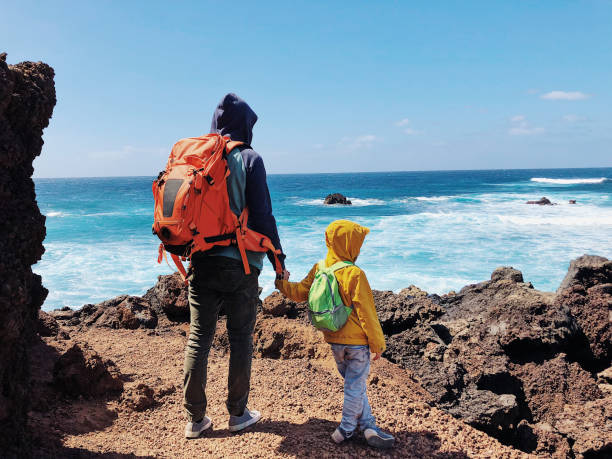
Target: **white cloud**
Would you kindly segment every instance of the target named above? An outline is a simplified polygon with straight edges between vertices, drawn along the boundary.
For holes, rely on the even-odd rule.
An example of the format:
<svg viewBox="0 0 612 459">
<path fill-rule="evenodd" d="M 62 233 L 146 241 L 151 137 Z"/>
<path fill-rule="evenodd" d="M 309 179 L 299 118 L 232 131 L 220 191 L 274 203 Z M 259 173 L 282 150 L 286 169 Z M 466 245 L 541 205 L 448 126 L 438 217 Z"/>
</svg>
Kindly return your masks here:
<svg viewBox="0 0 612 459">
<path fill-rule="evenodd" d="M 409 119 L 405 118 L 395 123 L 397 127 L 398 126 L 400 127 L 407 126 L 412 122 Z"/>
<path fill-rule="evenodd" d="M 524 115 L 516 115 L 510 118 L 511 126 L 508 131 L 509 134 L 515 136 L 533 135 L 543 133 L 545 128 L 531 126 Z"/>
<path fill-rule="evenodd" d="M 590 95 L 579 91 L 552 91 L 541 95 L 540 98 L 548 100 L 581 100 L 586 99 L 590 97 Z"/>
<path fill-rule="evenodd" d="M 403 132 L 408 135 L 414 135 L 420 132 L 410 126 L 412 122 L 407 118 L 405 118 L 395 123 L 396 126 L 404 128 Z"/>
</svg>

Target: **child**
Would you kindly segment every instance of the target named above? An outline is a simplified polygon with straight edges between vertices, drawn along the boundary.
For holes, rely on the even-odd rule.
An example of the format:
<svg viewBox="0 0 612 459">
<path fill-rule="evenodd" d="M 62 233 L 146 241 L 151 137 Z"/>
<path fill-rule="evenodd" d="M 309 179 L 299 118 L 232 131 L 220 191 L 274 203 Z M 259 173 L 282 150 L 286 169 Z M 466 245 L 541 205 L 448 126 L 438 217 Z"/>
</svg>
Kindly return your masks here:
<svg viewBox="0 0 612 459">
<path fill-rule="evenodd" d="M 372 292 L 364 271 L 353 265 L 348 265 L 334 273 L 338 282 L 339 292 L 344 304 L 353 308 L 346 323 L 337 332 L 323 331 L 325 339 L 330 344 L 338 369 L 344 380 L 344 399 L 341 423 L 331 436 L 334 441 L 340 443 L 352 437 L 357 427 L 362 431 L 369 445 L 381 448 L 393 447 L 394 437 L 378 428 L 371 410 L 366 391 L 366 382 L 370 367 L 370 352 L 375 353 L 373 360 L 378 360 L 385 349 L 385 341 L 375 308 Z M 326 244 L 329 249 L 324 263 L 328 267 L 340 261 L 356 262 L 365 236 L 369 233 L 369 229 L 347 220 L 338 220 L 331 223 L 326 230 Z M 288 298 L 295 301 L 306 301 L 317 270 L 316 264 L 301 283 L 277 280 L 275 286 Z"/>
</svg>

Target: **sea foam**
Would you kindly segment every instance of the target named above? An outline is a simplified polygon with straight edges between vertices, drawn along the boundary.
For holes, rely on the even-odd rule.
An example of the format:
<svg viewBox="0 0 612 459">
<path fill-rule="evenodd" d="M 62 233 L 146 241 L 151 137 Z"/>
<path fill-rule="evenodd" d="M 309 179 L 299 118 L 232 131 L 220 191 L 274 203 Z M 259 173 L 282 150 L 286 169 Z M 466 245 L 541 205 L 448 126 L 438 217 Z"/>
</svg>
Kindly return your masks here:
<svg viewBox="0 0 612 459">
<path fill-rule="evenodd" d="M 549 184 L 564 185 L 587 184 L 599 184 L 604 182 L 609 179 L 605 177 L 595 178 L 579 178 L 569 179 L 549 178 L 535 177 L 530 179 L 532 182 Z"/>
</svg>

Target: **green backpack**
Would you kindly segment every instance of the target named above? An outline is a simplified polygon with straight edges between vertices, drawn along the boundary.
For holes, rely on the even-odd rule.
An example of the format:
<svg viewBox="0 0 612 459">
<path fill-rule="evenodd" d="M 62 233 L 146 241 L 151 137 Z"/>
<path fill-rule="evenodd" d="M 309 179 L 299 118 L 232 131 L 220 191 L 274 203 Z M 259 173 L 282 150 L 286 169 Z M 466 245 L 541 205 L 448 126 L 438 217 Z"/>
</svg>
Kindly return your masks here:
<svg viewBox="0 0 612 459">
<path fill-rule="evenodd" d="M 343 327 L 352 311 L 352 307 L 344 305 L 338 290 L 338 283 L 334 274 L 335 271 L 354 264 L 348 261 L 340 261 L 327 268 L 324 261 L 320 261 L 318 265 L 314 280 L 309 291 L 308 302 L 309 306 L 308 315 L 312 325 L 319 329 L 331 331 L 336 331 Z"/>
</svg>

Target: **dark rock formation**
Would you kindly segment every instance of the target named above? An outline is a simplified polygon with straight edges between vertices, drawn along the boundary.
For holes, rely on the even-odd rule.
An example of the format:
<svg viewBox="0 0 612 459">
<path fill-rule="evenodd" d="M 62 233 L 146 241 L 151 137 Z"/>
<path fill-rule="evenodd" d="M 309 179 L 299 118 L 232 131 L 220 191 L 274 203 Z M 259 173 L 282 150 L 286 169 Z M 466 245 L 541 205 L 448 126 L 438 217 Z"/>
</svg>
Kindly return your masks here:
<svg viewBox="0 0 612 459">
<path fill-rule="evenodd" d="M 560 306 L 564 305 L 568 307 L 588 342 L 592 356 L 592 362 L 588 363 L 589 368 L 595 371 L 599 371 L 609 366 L 612 354 L 612 262 L 602 257 L 585 255 L 571 262 L 568 273 L 562 282 L 558 290 L 557 302 Z"/>
<path fill-rule="evenodd" d="M 177 321 L 189 321 L 189 315 L 188 292 L 187 287 L 180 276 L 178 272 L 171 275 L 162 275 L 158 277 L 158 281 L 155 286 L 148 290 L 143 297 L 146 300 L 150 303 L 152 309 L 158 314 L 165 314 L 169 319 Z"/>
<path fill-rule="evenodd" d="M 38 314 L 38 324 L 37 331 L 40 336 L 48 337 L 57 335 L 60 329 L 59 324 L 55 318 L 49 314 L 39 309 Z"/>
<path fill-rule="evenodd" d="M 123 388 L 123 383 L 113 362 L 103 359 L 94 351 L 84 344 L 80 345 L 75 344 L 57 359 L 53 371 L 53 383 L 57 390 L 71 397 L 86 396 L 99 396 L 114 392 L 120 392 Z"/>
<path fill-rule="evenodd" d="M 42 243 L 45 236 L 45 218 L 41 215 L 37 205 L 32 177 L 34 158 L 40 154 L 43 143 L 42 134 L 50 119 L 55 103 L 54 73 L 52 68 L 42 63 L 25 62 L 12 66 L 7 65 L 4 52 L 0 57 L 0 216 L 0 252 L 2 256 L 0 263 L 0 376 L 0 443 L 3 455 L 10 457 L 17 454 L 25 454 L 29 445 L 24 432 L 28 402 L 28 345 L 37 329 L 38 311 L 47 294 L 40 277 L 32 272 L 31 266 L 40 259 L 44 251 Z"/>
<path fill-rule="evenodd" d="M 548 198 L 544 197 L 542 197 L 542 198 L 536 201 L 529 201 L 525 202 L 528 204 L 543 205 L 554 205 Z"/>
<path fill-rule="evenodd" d="M 339 204 L 344 205 L 352 205 L 351 201 L 347 199 L 347 197 L 339 193 L 334 193 L 326 196 L 325 201 L 324 199 L 324 204 L 329 205 Z"/>
<path fill-rule="evenodd" d="M 576 200 L 569 200 L 569 204 L 576 204 Z"/>
<path fill-rule="evenodd" d="M 156 312 L 151 307 L 150 303 L 144 298 L 134 296 L 122 295 L 95 305 L 91 304 L 87 304 L 78 310 L 73 310 L 69 308 L 63 308 L 50 313 L 56 320 L 63 321 L 68 325 L 76 325 L 104 327 L 119 329 L 118 328 L 134 329 L 139 328 L 156 328 L 158 321 L 158 317 Z"/>
<path fill-rule="evenodd" d="M 300 318 L 307 320 L 307 312 L 308 306 L 307 302 L 297 303 L 286 298 L 279 292 L 275 291 L 263 300 L 262 305 L 262 310 L 263 314 L 275 317 L 285 317 L 293 319 Z"/>
<path fill-rule="evenodd" d="M 612 439 L 608 406 L 612 406 L 612 397 L 603 374 L 597 382 L 591 371 L 610 367 L 610 320 L 612 281 L 609 261 L 600 257 L 583 257 L 573 262 L 558 294 L 537 291 L 513 268 L 499 268 L 492 273 L 491 280 L 464 287 L 459 293 L 434 298 L 414 288 L 396 295 L 391 292 L 373 292 L 387 344 L 386 357 L 413 372 L 433 397 L 433 403 L 478 428 L 525 451 L 564 457 L 605 453 Z M 592 408 L 587 416 L 585 406 Z"/>
</svg>

